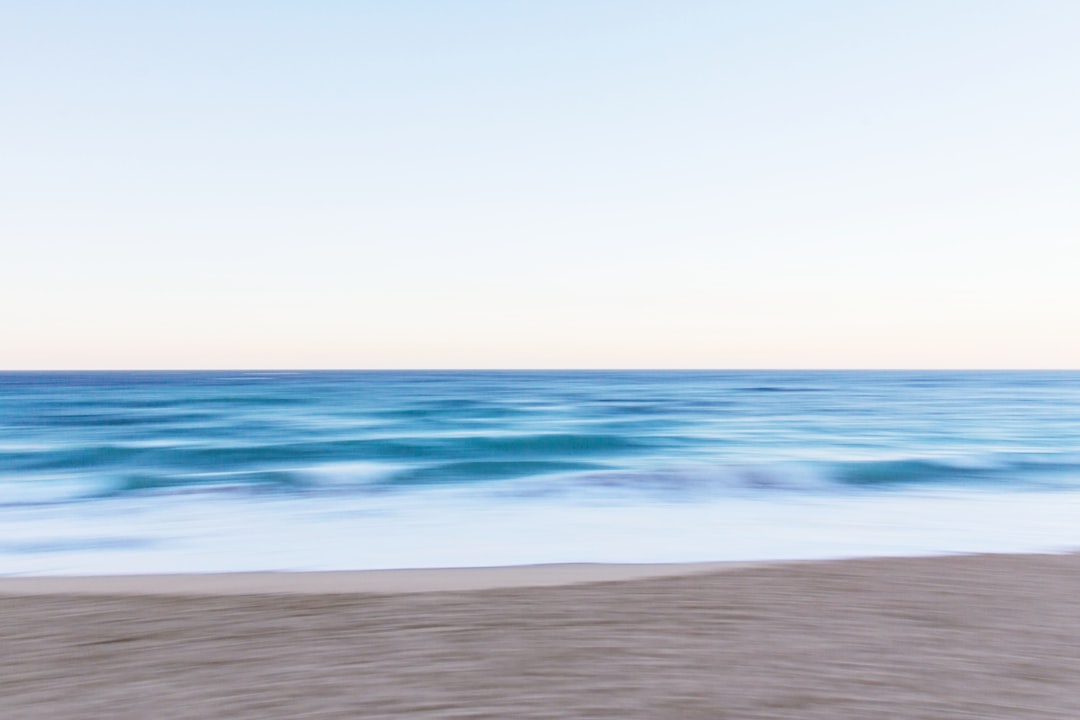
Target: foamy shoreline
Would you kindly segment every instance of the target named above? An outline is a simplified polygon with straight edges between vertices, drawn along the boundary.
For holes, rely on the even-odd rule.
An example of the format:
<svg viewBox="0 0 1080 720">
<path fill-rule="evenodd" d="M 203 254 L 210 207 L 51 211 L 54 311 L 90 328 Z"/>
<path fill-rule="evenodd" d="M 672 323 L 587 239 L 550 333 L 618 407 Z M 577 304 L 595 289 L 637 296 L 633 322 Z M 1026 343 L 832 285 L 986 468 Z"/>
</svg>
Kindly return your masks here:
<svg viewBox="0 0 1080 720">
<path fill-rule="evenodd" d="M 599 582 L 614 582 L 730 571 L 779 563 L 751 562 L 707 562 L 703 563 L 652 563 L 644 564 L 588 563 L 562 563 L 489 567 L 396 569 L 384 570 L 154 574 L 79 576 L 0 577 L 0 595 L 226 595 L 281 594 L 317 595 L 326 594 L 387 594 L 482 590 L 504 588 L 550 587 Z"/>
<path fill-rule="evenodd" d="M 750 569 L 911 559 L 1048 556 L 1067 555 L 1072 553 L 955 553 L 921 556 L 840 558 L 836 559 L 650 563 L 551 563 L 519 565 L 446 568 L 414 568 L 332 571 L 232 572 L 46 576 L 0 576 L 0 596 L 45 595 L 137 595 L 161 596 L 250 595 L 274 594 L 297 595 L 406 594 L 436 592 L 464 592 L 499 589 L 559 587 L 582 584 L 619 582 L 732 572 Z"/>
</svg>

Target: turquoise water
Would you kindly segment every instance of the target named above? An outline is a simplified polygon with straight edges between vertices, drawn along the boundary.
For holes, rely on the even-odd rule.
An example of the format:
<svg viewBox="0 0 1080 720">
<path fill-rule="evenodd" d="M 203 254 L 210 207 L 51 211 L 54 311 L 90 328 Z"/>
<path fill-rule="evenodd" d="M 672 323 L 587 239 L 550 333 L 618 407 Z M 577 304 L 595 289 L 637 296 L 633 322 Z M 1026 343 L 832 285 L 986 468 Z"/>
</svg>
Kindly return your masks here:
<svg viewBox="0 0 1080 720">
<path fill-rule="evenodd" d="M 480 565 L 523 562 L 739 559 L 1080 548 L 1080 372 L 426 372 L 0 373 L 0 573 L 70 573 Z"/>
</svg>

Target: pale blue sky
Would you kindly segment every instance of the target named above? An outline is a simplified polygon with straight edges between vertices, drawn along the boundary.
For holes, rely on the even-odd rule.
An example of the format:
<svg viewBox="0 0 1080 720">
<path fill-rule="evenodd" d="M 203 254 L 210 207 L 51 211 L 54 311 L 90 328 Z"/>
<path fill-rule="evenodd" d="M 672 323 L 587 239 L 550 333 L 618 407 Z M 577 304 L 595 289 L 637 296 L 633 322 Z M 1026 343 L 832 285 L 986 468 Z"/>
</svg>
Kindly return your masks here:
<svg viewBox="0 0 1080 720">
<path fill-rule="evenodd" d="M 1031 0 L 634 2 L 628 0 L 244 2 L 225 0 L 0 2 L 0 349 L 0 369 L 259 367 L 1080 367 L 1080 2 Z"/>
</svg>

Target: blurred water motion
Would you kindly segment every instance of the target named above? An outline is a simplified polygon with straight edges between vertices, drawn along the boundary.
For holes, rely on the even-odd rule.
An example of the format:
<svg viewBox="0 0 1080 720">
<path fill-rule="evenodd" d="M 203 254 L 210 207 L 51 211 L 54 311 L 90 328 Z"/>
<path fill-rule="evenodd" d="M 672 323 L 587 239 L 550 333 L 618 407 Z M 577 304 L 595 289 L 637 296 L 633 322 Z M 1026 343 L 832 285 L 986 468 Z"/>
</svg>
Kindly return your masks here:
<svg viewBox="0 0 1080 720">
<path fill-rule="evenodd" d="M 502 564 L 523 562 L 712 560 L 1080 547 L 1075 511 L 1080 501 L 1080 372 L 480 372 L 332 372 L 0 373 L 0 573 L 337 568 Z"/>
</svg>

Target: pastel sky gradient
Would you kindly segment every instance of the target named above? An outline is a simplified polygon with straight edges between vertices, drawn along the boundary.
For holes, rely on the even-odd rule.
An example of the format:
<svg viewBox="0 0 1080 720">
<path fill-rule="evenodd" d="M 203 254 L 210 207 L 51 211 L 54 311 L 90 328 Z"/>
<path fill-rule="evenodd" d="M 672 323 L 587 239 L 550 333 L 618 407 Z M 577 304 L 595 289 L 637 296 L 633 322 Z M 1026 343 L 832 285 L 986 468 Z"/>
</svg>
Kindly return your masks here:
<svg viewBox="0 0 1080 720">
<path fill-rule="evenodd" d="M 1079 368 L 1080 355 L 1080 2 L 1036 0 L 740 0 L 356 0 L 0 1 L 0 369 L 123 368 Z"/>
</svg>

